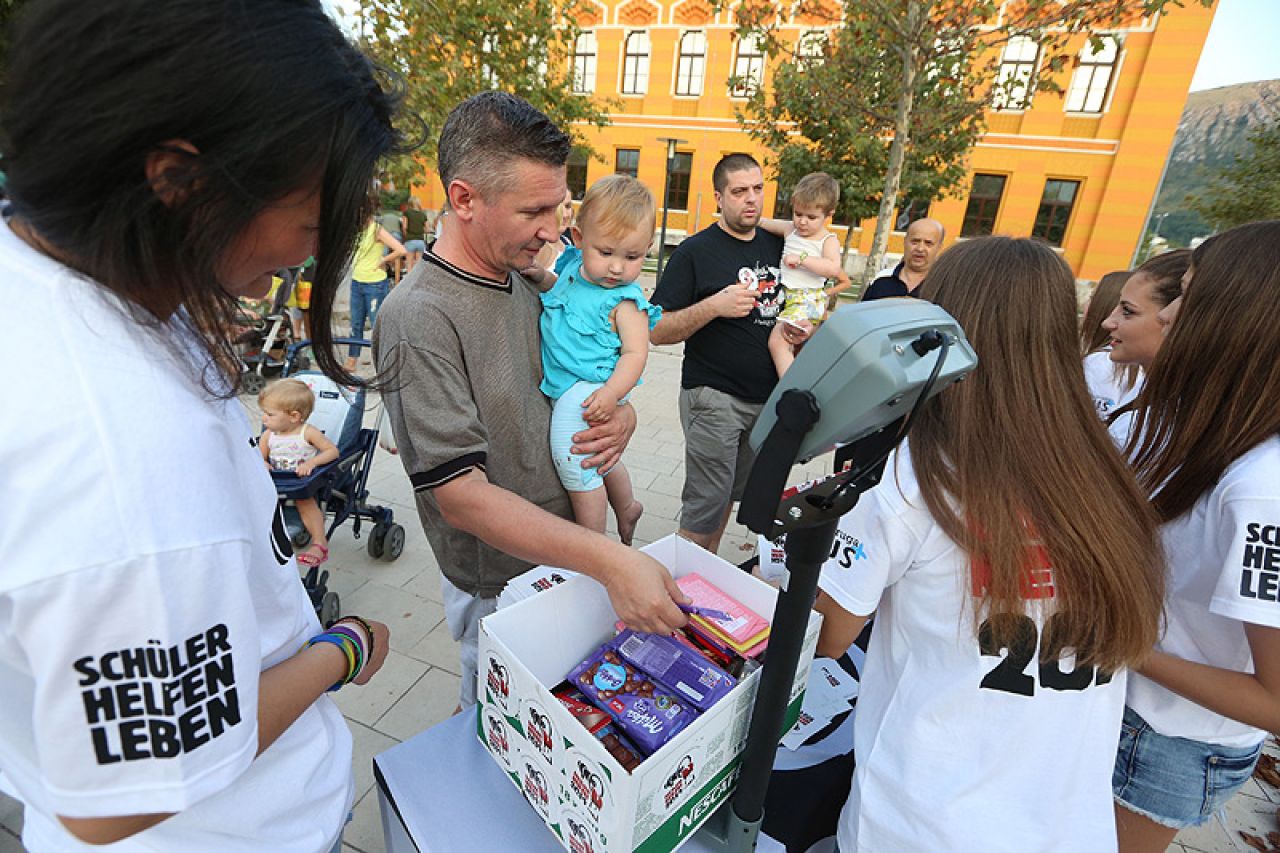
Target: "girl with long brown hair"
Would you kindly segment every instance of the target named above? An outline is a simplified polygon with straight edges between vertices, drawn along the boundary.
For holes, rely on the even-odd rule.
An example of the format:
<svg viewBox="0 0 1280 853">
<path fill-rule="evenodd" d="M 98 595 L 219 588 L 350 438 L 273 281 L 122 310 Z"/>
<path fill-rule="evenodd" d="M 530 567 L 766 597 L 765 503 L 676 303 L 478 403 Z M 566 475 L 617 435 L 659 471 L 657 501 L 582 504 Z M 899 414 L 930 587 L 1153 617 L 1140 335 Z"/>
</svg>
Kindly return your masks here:
<svg viewBox="0 0 1280 853">
<path fill-rule="evenodd" d="M 1191 263 L 1191 250 L 1181 249 L 1167 252 L 1149 259 L 1131 274 L 1122 285 L 1117 302 L 1101 322 L 1100 333 L 1106 336 L 1108 357 L 1116 370 L 1129 369 L 1136 378 L 1129 392 L 1111 411 L 1132 402 L 1141 384 L 1141 373 L 1150 368 L 1163 341 L 1163 327 L 1159 320 L 1159 313 L 1180 295 L 1182 279 Z"/>
<path fill-rule="evenodd" d="M 1168 333 L 1151 367 L 1128 424 L 1119 424 L 1140 482 L 1159 516 L 1167 568 L 1166 629 L 1154 653 L 1129 680 L 1126 713 L 1113 782 L 1122 851 L 1164 850 L 1180 828 L 1206 822 L 1249 777 L 1267 733 L 1280 731 L 1280 401 L 1280 342 L 1272 309 L 1280 295 L 1280 220 L 1243 225 L 1208 240 L 1194 251 L 1181 296 L 1160 313 Z"/>
<path fill-rule="evenodd" d="M 1119 304 L 1122 288 L 1134 272 L 1128 271 L 1114 271 L 1106 274 L 1096 285 L 1090 296 L 1081 322 L 1080 339 L 1086 383 L 1100 417 L 1105 417 L 1136 395 L 1141 369 L 1136 365 L 1120 365 L 1112 362 L 1110 356 L 1111 335 L 1102 325 Z"/>
<path fill-rule="evenodd" d="M 1162 598 L 1156 520 L 1093 408 L 1079 362 L 1074 282 L 1069 268 L 1050 248 L 1034 241 L 997 237 L 966 241 L 941 255 L 921 291 L 957 319 L 980 358 L 974 374 L 924 404 L 911 434 L 890 460 L 886 476 L 842 521 L 842 531 L 858 540 L 850 569 L 829 562 L 823 569 L 818 609 L 826 615 L 818 653 L 842 654 L 874 610 L 876 616 L 854 724 L 857 770 L 837 835 L 840 850 L 1108 850 L 1116 845 L 1108 784 L 1122 718 L 1126 669 L 1142 661 L 1156 639 Z"/>
</svg>

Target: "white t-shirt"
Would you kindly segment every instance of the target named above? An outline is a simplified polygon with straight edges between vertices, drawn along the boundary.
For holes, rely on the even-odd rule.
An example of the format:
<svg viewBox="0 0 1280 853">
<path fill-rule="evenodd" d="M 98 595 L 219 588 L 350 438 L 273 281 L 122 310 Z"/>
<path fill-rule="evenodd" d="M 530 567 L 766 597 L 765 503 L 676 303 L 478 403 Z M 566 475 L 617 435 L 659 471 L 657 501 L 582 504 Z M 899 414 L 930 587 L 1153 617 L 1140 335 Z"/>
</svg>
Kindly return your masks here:
<svg viewBox="0 0 1280 853">
<path fill-rule="evenodd" d="M 321 629 L 299 579 L 273 488 L 238 400 L 216 400 L 199 385 L 189 364 L 137 325 L 99 288 L 30 248 L 0 223 L 0 302 L 16 321 L 0 340 L 0 358 L 12 365 L 0 414 L 0 484 L 8 497 L 0 522 L 0 769 L 25 806 L 24 845 L 33 850 L 92 850 L 63 829 L 56 816 L 91 817 L 177 812 L 173 817 L 110 848 L 122 851 L 324 851 L 335 842 L 352 801 L 351 738 L 344 720 L 328 696 L 315 703 L 256 761 L 259 673 L 290 656 Z"/>
<path fill-rule="evenodd" d="M 1203 495 L 1189 512 L 1161 527 L 1168 569 L 1166 584 L 1166 629 L 1157 649 L 1181 658 L 1239 672 L 1253 672 L 1253 662 L 1243 623 L 1280 627 L 1280 437 L 1273 437 L 1231 463 L 1213 489 Z M 1251 746 L 1264 740 L 1266 732 L 1227 718 L 1179 696 L 1135 672 L 1129 683 L 1128 704 L 1161 734 L 1236 747 Z"/>
<path fill-rule="evenodd" d="M 876 614 L 855 716 L 856 767 L 851 795 L 840 817 L 837 839 L 841 851 L 1079 851 L 1116 850 L 1111 782 L 1123 711 L 1125 673 L 1107 679 L 1088 669 L 1076 670 L 1070 657 L 1054 667 L 1035 663 L 1039 620 L 1027 619 L 1028 646 L 1020 651 L 981 647 L 974 625 L 967 556 L 934 521 L 921 496 L 907 451 L 901 450 L 888 461 L 885 478 L 839 524 L 845 546 L 822 569 L 820 587 L 846 610 L 856 615 Z M 1052 570 L 1044 569 L 1033 587 L 1052 595 Z"/>
<path fill-rule="evenodd" d="M 810 257 L 822 257 L 823 246 L 828 239 L 835 239 L 835 235 L 824 230 L 818 239 L 803 238 L 794 229 L 785 237 L 783 254 L 806 255 Z M 820 289 L 824 287 L 827 278 L 802 267 L 791 268 L 780 262 L 779 266 L 782 282 L 788 289 Z"/>
<path fill-rule="evenodd" d="M 1111 412 L 1133 400 L 1141 387 L 1141 377 L 1131 386 L 1126 386 L 1123 381 L 1124 377 L 1123 367 L 1114 363 L 1106 350 L 1087 354 L 1083 360 L 1085 379 L 1099 416 L 1105 419 Z"/>
</svg>

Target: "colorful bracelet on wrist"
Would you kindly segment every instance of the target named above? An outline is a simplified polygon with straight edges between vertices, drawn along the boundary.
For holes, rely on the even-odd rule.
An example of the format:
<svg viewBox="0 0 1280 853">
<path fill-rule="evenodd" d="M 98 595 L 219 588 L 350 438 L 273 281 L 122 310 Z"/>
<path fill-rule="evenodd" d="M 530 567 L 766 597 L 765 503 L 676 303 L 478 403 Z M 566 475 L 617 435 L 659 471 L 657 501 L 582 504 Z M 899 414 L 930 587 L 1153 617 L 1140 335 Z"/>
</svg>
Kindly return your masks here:
<svg viewBox="0 0 1280 853">
<path fill-rule="evenodd" d="M 360 636 L 360 632 L 350 627 L 335 624 L 330 630 L 314 637 L 305 644 L 304 649 L 322 643 L 332 645 L 341 650 L 346 658 L 348 667 L 347 673 L 330 687 L 327 692 L 335 692 L 358 677 L 369 657 L 369 651 L 364 637 Z"/>
<path fill-rule="evenodd" d="M 352 621 L 358 624 L 365 632 L 367 637 L 368 643 L 366 659 L 370 659 L 374 656 L 375 647 L 374 632 L 370 624 L 358 615 L 347 615 L 337 622 Z"/>
</svg>

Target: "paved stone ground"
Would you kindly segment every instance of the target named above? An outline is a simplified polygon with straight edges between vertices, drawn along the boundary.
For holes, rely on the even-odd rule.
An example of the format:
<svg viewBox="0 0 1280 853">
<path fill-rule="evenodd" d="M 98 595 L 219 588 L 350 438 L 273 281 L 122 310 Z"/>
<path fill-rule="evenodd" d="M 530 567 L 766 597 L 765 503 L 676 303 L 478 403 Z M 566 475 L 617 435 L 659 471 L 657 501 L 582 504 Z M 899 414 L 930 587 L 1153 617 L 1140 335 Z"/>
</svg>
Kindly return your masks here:
<svg viewBox="0 0 1280 853">
<path fill-rule="evenodd" d="M 340 593 L 343 610 L 385 621 L 391 628 L 391 651 L 381 672 L 364 688 L 347 688 L 335 696 L 353 731 L 356 798 L 353 820 L 345 834 L 344 850 L 376 853 L 384 849 L 371 764 L 372 756 L 446 718 L 455 706 L 459 679 L 456 647 L 449 636 L 441 604 L 438 567 L 418 524 L 410 486 L 398 459 L 379 450 L 369 482 L 372 503 L 391 506 L 407 534 L 404 554 L 392 564 L 371 559 L 366 552 L 366 539 L 354 540 L 349 524 L 334 534 L 330 561 L 331 587 Z M 647 544 L 676 531 L 683 474 L 683 439 L 678 420 L 680 347 L 665 347 L 652 350 L 643 384 L 632 394 L 641 422 L 624 458 L 646 510 L 636 533 L 637 545 Z M 1240 840 L 1239 829 L 1261 836 L 1276 830 L 1280 791 L 1254 779 L 1231 802 L 1224 816 L 1201 828 L 1183 832 L 1169 851 L 1215 853 L 1250 849 Z M 21 807 L 0 794 L 0 853 L 20 851 Z M 739 563 L 754 552 L 754 535 L 732 522 L 719 551 L 727 561 Z M 795 471 L 793 481 L 830 472 L 829 456 Z M 256 417 L 254 399 L 244 397 L 246 408 Z M 371 425 L 376 415 L 376 402 L 369 415 Z M 1268 751 L 1280 757 L 1274 744 Z"/>
</svg>

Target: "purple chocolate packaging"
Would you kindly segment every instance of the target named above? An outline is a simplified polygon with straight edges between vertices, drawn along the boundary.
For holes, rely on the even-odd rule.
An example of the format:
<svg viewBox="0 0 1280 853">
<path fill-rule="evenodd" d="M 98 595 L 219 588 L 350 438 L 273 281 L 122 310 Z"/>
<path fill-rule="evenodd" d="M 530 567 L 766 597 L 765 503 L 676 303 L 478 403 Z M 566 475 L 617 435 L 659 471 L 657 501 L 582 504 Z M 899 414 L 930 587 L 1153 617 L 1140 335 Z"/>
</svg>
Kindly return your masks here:
<svg viewBox="0 0 1280 853">
<path fill-rule="evenodd" d="M 598 707 L 610 715 L 635 746 L 646 756 L 653 753 L 697 718 L 693 707 L 659 686 L 649 677 L 621 659 L 614 640 L 604 645 L 570 672 L 568 679 Z"/>
<path fill-rule="evenodd" d="M 627 629 L 614 640 L 621 658 L 700 711 L 706 711 L 731 691 L 737 682 L 733 677 L 698 653 L 670 637 Z"/>
</svg>

